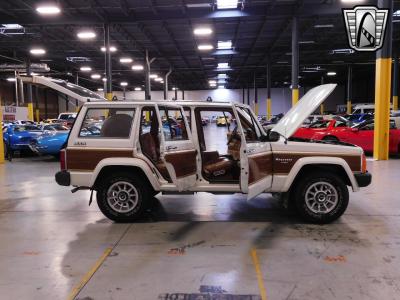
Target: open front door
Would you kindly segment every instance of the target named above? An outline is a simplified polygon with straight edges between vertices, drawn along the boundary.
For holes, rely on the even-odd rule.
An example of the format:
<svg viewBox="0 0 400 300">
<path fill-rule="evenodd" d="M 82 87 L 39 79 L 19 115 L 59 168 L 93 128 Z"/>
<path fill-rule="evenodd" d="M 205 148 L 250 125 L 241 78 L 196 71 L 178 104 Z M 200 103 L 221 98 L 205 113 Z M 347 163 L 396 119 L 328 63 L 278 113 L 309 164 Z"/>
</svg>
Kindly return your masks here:
<svg viewBox="0 0 400 300">
<path fill-rule="evenodd" d="M 188 190 L 196 184 L 197 175 L 196 174 L 197 169 L 196 162 L 197 151 L 194 146 L 190 130 L 182 108 L 178 106 L 170 105 L 157 105 L 157 109 L 159 117 L 159 124 L 161 124 L 161 145 L 160 149 L 161 158 L 163 161 L 173 182 L 177 187 L 179 191 Z"/>
<path fill-rule="evenodd" d="M 272 152 L 270 142 L 261 142 L 261 137 L 263 134 L 261 127 L 248 107 L 242 106 L 237 106 L 235 111 L 238 129 L 241 135 L 241 145 L 240 156 L 241 172 L 240 183 L 242 192 L 247 194 L 248 201 L 271 187 L 272 181 Z"/>
</svg>

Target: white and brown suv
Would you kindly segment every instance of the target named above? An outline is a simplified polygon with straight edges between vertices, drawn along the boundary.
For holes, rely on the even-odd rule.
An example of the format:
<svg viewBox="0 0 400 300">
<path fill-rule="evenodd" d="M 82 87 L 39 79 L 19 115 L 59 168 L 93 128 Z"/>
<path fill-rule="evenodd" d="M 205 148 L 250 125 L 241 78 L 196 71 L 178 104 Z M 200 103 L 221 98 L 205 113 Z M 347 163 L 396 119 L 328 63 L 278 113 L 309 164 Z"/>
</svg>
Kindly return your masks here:
<svg viewBox="0 0 400 300">
<path fill-rule="evenodd" d="M 67 144 L 61 155 L 61 171 L 56 174 L 57 183 L 64 186 L 73 186 L 77 189 L 89 189 L 97 191 L 97 202 L 101 211 L 110 219 L 119 222 L 130 222 L 139 218 L 154 195 L 158 193 L 204 192 L 217 193 L 244 193 L 250 199 L 262 193 L 285 193 L 300 215 L 310 222 L 327 223 L 339 218 L 347 208 L 349 195 L 347 185 L 354 191 L 371 183 L 371 176 L 366 170 L 366 161 L 362 149 L 353 145 L 336 142 L 301 141 L 288 139 L 308 116 L 318 107 L 337 85 L 327 84 L 312 89 L 290 110 L 270 132 L 266 133 L 248 106 L 234 103 L 207 102 L 139 101 L 110 102 L 91 99 L 83 105 L 71 130 Z M 226 119 L 222 126 L 203 121 L 222 117 Z M 40 84 L 45 84 L 42 76 Z M 73 97 L 80 97 L 80 92 Z"/>
</svg>

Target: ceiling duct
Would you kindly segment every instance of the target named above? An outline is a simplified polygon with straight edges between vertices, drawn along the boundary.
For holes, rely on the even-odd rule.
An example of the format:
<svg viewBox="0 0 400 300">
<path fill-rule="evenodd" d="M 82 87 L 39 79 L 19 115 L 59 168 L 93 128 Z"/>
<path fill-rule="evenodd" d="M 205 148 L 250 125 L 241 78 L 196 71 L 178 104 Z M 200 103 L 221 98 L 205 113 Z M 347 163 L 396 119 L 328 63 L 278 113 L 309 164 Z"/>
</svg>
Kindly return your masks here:
<svg viewBox="0 0 400 300">
<path fill-rule="evenodd" d="M 26 72 L 26 65 L 24 64 L 0 64 L 0 72 L 12 72 L 16 71 L 21 72 Z M 46 64 L 42 63 L 32 63 L 31 66 L 31 72 L 41 73 L 50 71 L 50 67 Z"/>
</svg>

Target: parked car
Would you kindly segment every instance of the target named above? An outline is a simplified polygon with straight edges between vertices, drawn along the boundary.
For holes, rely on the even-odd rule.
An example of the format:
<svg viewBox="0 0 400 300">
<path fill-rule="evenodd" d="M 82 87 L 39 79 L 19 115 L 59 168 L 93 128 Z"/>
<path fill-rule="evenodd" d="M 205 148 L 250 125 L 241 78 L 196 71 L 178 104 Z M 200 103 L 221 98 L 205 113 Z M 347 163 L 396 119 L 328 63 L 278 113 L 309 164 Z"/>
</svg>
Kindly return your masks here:
<svg viewBox="0 0 400 300">
<path fill-rule="evenodd" d="M 345 118 L 351 122 L 355 125 L 355 124 L 359 124 L 365 121 L 370 120 L 374 118 L 374 114 L 372 113 L 361 113 L 357 114 L 345 115 L 344 118 Z"/>
<path fill-rule="evenodd" d="M 5 151 L 11 151 L 11 155 L 15 151 L 19 151 L 30 150 L 29 145 L 32 139 L 42 134 L 41 128 L 35 125 L 17 125 L 13 124 L 3 128 L 3 139 L 5 146 Z"/>
<path fill-rule="evenodd" d="M 29 145 L 30 149 L 34 152 L 41 155 L 52 155 L 58 157 L 61 149 L 66 142 L 67 138 L 68 138 L 69 130 L 64 130 L 62 131 L 49 131 L 33 139 L 32 140 Z"/>
<path fill-rule="evenodd" d="M 62 120 L 75 119 L 77 115 L 77 113 L 75 112 L 63 112 L 65 113 L 61 113 L 58 115 L 58 119 Z"/>
<path fill-rule="evenodd" d="M 335 128 L 349 127 L 353 124 L 347 120 L 342 117 L 338 116 L 331 120 L 319 120 L 314 122 L 308 126 L 299 128 L 293 135 L 292 137 L 298 138 L 311 139 L 319 139 L 330 140 L 336 138 L 331 137 L 329 133 Z"/>
<path fill-rule="evenodd" d="M 358 146 L 362 148 L 365 152 L 369 153 L 373 153 L 374 135 L 374 120 L 369 120 L 362 123 L 354 125 L 350 127 L 344 126 L 330 126 L 328 130 L 318 130 L 314 131 L 314 135 L 308 138 L 316 140 L 321 140 L 337 142 L 339 141 L 353 144 Z M 389 154 L 400 154 L 400 129 L 397 129 L 396 125 L 395 120 L 391 119 L 390 121 L 389 138 Z M 306 138 L 306 135 L 296 135 L 293 137 L 299 137 Z"/>
<path fill-rule="evenodd" d="M 228 118 L 229 117 L 222 116 L 218 116 L 216 119 L 216 125 L 219 126 L 226 126 L 230 124 L 230 122 Z"/>
<path fill-rule="evenodd" d="M 61 150 L 60 159 L 61 170 L 56 175 L 57 183 L 64 186 L 74 186 L 78 189 L 96 189 L 97 202 L 101 211 L 109 218 L 117 222 L 131 222 L 141 217 L 152 196 L 158 193 L 192 193 L 200 191 L 214 193 L 245 193 L 248 200 L 264 192 L 286 193 L 288 201 L 293 204 L 300 215 L 310 222 L 327 223 L 337 219 L 344 213 L 348 204 L 348 186 L 357 191 L 371 182 L 371 176 L 366 170 L 366 159 L 361 148 L 344 143 L 306 142 L 287 141 L 310 113 L 315 110 L 334 89 L 336 84 L 327 84 L 311 89 L 276 125 L 267 135 L 249 106 L 235 103 L 180 102 L 165 101 L 161 102 L 147 101 L 121 102 L 87 102 L 83 105 L 69 136 L 65 149 Z M 205 135 L 202 126 L 194 126 L 190 129 L 184 112 L 189 110 L 193 124 L 199 124 L 201 113 L 211 109 L 236 116 L 236 125 L 227 137 L 228 150 L 233 146 L 240 149 L 237 159 L 231 155 L 222 155 L 217 151 L 207 151 L 206 141 L 210 137 Z M 94 111 L 101 112 L 111 108 L 118 113 L 105 118 L 100 135 L 95 137 L 81 135 L 81 127 Z M 181 135 L 175 136 L 164 134 L 161 129 L 164 125 L 160 116 L 174 112 L 184 119 Z M 143 114 L 151 116 L 149 123 L 141 122 Z"/>
</svg>

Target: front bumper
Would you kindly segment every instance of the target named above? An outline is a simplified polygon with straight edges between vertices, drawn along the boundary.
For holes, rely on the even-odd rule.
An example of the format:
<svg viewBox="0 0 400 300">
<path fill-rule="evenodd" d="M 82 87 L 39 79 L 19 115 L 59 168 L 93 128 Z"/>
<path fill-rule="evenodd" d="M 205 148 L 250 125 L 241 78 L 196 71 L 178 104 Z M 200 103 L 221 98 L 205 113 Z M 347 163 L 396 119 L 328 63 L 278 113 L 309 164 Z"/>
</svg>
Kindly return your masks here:
<svg viewBox="0 0 400 300">
<path fill-rule="evenodd" d="M 369 186 L 372 180 L 372 175 L 370 173 L 366 172 L 367 173 L 362 173 L 354 174 L 356 180 L 359 187 L 364 187 Z"/>
<path fill-rule="evenodd" d="M 55 176 L 55 179 L 58 184 L 62 186 L 69 186 L 71 182 L 70 173 L 68 171 L 64 170 L 57 172 Z"/>
</svg>

